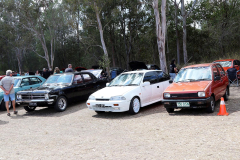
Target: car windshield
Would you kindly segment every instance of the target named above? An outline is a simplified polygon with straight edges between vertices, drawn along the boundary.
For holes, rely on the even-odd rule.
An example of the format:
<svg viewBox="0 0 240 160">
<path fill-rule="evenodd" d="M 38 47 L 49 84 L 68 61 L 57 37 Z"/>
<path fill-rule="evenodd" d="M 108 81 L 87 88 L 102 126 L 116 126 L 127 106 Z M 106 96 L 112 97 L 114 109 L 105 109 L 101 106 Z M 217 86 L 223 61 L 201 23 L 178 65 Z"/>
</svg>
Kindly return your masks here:
<svg viewBox="0 0 240 160">
<path fill-rule="evenodd" d="M 140 83 L 143 77 L 143 73 L 128 73 L 126 74 L 122 74 L 115 78 L 109 85 L 110 86 L 138 86 Z"/>
<path fill-rule="evenodd" d="M 72 81 L 73 75 L 71 74 L 66 74 L 62 75 L 53 75 L 48 78 L 44 84 L 44 85 L 55 84 L 70 84 Z"/>
<path fill-rule="evenodd" d="M 17 85 L 20 81 L 20 79 L 14 79 L 14 87 L 18 86 Z"/>
<path fill-rule="evenodd" d="M 231 67 L 232 63 L 232 61 L 218 61 L 213 63 L 217 63 L 221 64 L 222 67 Z"/>
<path fill-rule="evenodd" d="M 177 75 L 174 80 L 174 82 L 184 82 L 195 81 L 212 80 L 211 68 L 209 67 L 194 67 L 192 68 L 187 68 L 181 69 Z"/>
</svg>

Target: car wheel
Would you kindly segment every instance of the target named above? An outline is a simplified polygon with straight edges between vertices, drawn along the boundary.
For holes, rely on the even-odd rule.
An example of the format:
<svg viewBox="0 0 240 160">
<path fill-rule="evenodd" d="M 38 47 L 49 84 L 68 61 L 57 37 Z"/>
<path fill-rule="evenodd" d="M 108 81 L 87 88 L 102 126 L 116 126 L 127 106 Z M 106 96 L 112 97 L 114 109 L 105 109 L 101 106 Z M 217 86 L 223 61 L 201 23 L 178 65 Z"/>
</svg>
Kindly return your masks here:
<svg viewBox="0 0 240 160">
<path fill-rule="evenodd" d="M 106 112 L 105 111 L 94 111 L 98 114 L 102 114 Z"/>
<path fill-rule="evenodd" d="M 209 113 L 213 113 L 215 109 L 215 98 L 214 100 L 213 96 L 211 96 L 209 106 L 208 106 L 206 111 Z"/>
<path fill-rule="evenodd" d="M 228 86 L 226 89 L 226 91 L 224 95 L 224 100 L 227 101 L 228 101 L 230 93 L 229 90 Z"/>
<path fill-rule="evenodd" d="M 141 105 L 139 98 L 135 97 L 131 100 L 130 104 L 129 113 L 135 115 L 133 114 L 137 114 L 139 112 Z"/>
<path fill-rule="evenodd" d="M 167 112 L 169 113 L 173 113 L 174 112 L 174 108 L 166 108 Z"/>
<path fill-rule="evenodd" d="M 56 111 L 57 111 L 61 112 L 66 110 L 67 104 L 67 100 L 64 96 L 60 96 L 57 100 L 54 107 Z"/>
<path fill-rule="evenodd" d="M 28 112 L 31 112 L 35 110 L 36 108 L 37 107 L 25 106 L 24 105 L 24 109 Z"/>
<path fill-rule="evenodd" d="M 6 108 L 4 100 L 3 100 L 0 106 L 0 107 L 2 111 L 6 111 Z M 13 102 L 9 101 L 9 106 L 8 104 L 9 110 L 12 106 L 12 103 Z"/>
</svg>

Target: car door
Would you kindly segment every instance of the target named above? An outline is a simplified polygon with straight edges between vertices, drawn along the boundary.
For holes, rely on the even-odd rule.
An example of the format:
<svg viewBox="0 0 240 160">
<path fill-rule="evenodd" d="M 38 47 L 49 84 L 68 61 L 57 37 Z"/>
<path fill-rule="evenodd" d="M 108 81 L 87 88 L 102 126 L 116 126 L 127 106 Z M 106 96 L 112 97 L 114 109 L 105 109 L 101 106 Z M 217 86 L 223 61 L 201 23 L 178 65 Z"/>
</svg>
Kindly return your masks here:
<svg viewBox="0 0 240 160">
<path fill-rule="evenodd" d="M 215 95 L 215 99 L 218 100 L 221 96 L 222 83 L 221 79 L 219 80 L 214 80 L 216 76 L 220 76 L 220 74 L 215 64 L 214 66 L 213 64 L 212 69 L 213 80 L 212 84 L 213 83 L 212 87 L 214 95 Z"/>
<path fill-rule="evenodd" d="M 84 85 L 83 79 L 81 74 L 79 73 L 77 74 L 75 74 L 73 80 L 72 85 L 73 89 L 72 96 L 74 98 L 82 98 L 82 97 L 85 93 L 84 94 L 86 86 L 87 85 Z"/>
<path fill-rule="evenodd" d="M 218 64 L 216 65 L 221 77 L 221 81 L 220 79 L 221 83 L 222 86 L 219 88 L 221 88 L 220 91 L 222 93 L 220 93 L 222 97 L 224 95 L 228 84 L 227 81 L 228 77 L 227 77 L 225 72 L 223 68 Z"/>
<path fill-rule="evenodd" d="M 150 81 L 150 85 L 148 86 L 141 86 L 141 92 L 142 90 L 141 97 L 141 101 L 143 106 L 145 104 L 151 102 L 152 92 L 152 86 L 150 80 L 151 82 L 151 74 L 152 73 L 148 72 L 146 73 L 145 74 L 143 79 L 143 83 L 148 81 L 149 83 Z"/>
<path fill-rule="evenodd" d="M 169 85 L 170 76 L 165 73 L 161 71 L 157 71 L 158 78 L 159 80 L 158 85 L 159 83 L 159 90 L 157 91 L 158 99 L 161 99 L 162 101 L 163 97 L 163 93 L 164 91 Z"/>
<path fill-rule="evenodd" d="M 88 96 L 93 93 L 97 90 L 94 79 L 90 74 L 91 73 L 81 73 L 81 75 L 82 75 L 85 87 L 84 96 Z"/>
</svg>

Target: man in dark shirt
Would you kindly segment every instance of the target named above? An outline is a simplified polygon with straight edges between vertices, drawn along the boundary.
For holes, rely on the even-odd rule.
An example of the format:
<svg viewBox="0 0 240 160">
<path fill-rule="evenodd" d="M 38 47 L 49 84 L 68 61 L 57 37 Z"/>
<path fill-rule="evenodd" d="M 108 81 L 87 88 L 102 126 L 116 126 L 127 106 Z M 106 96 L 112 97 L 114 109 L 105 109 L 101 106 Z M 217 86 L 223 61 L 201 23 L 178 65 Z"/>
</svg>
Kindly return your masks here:
<svg viewBox="0 0 240 160">
<path fill-rule="evenodd" d="M 50 76 L 50 75 L 47 69 L 43 68 L 42 77 L 46 79 Z"/>
<path fill-rule="evenodd" d="M 68 68 L 65 69 L 65 72 L 74 72 L 72 68 L 72 65 L 70 64 L 68 64 Z"/>
<path fill-rule="evenodd" d="M 170 70 L 169 75 L 170 75 L 172 79 L 174 79 L 178 71 L 178 70 L 175 64 L 175 60 L 174 58 L 171 62 L 170 66 Z"/>
</svg>

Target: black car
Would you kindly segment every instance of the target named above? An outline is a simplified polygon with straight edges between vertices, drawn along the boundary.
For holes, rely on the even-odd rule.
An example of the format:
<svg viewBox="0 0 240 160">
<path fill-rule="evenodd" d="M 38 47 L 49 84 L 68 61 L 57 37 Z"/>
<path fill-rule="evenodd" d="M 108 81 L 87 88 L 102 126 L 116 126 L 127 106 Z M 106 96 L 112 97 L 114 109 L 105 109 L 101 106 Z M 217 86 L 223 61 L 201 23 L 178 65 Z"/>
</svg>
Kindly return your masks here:
<svg viewBox="0 0 240 160">
<path fill-rule="evenodd" d="M 25 104 L 24 109 L 29 112 L 34 111 L 36 107 L 54 107 L 58 111 L 64 111 L 69 103 L 78 100 L 87 99 L 89 96 L 91 94 L 99 89 L 104 88 L 106 85 L 107 81 L 104 79 L 97 78 L 99 73 L 97 73 L 102 71 L 101 70 L 97 71 L 91 73 L 87 71 L 75 72 L 69 72 L 61 74 L 56 74 L 52 75 L 46 80 L 44 84 L 39 87 L 35 89 L 31 89 L 23 91 L 17 93 L 17 99 L 16 103 Z"/>
</svg>

